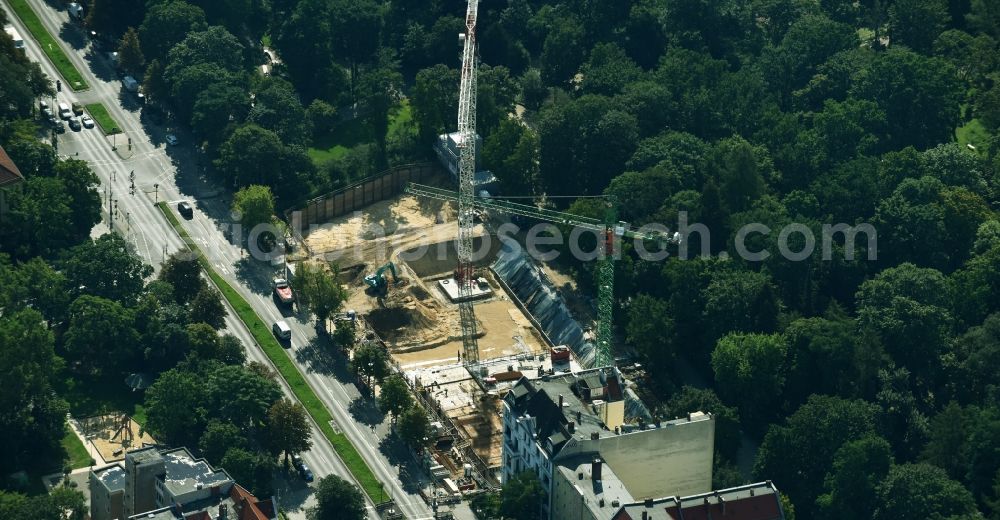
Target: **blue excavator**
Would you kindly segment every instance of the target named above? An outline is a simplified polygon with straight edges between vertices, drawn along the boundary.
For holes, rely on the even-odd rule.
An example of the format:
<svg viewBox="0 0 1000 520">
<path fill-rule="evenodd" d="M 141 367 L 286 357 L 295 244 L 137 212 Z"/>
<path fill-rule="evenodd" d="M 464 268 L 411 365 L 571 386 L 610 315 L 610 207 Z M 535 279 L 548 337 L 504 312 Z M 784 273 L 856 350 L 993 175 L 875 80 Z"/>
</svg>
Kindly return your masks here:
<svg viewBox="0 0 1000 520">
<path fill-rule="evenodd" d="M 398 283 L 398 276 L 396 268 L 392 261 L 388 263 L 380 267 L 372 274 L 365 276 L 364 280 L 372 292 L 380 296 L 384 296 L 388 290 L 389 283 L 385 274 L 388 270 L 392 276 L 392 284 Z"/>
</svg>

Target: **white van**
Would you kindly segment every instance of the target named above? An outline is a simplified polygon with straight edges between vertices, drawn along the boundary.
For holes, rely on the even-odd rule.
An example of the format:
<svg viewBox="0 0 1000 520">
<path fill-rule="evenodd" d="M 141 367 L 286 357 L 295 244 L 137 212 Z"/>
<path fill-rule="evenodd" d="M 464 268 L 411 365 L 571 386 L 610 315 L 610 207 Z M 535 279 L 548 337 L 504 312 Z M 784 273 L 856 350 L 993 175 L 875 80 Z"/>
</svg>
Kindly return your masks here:
<svg viewBox="0 0 1000 520">
<path fill-rule="evenodd" d="M 281 340 L 288 341 L 291 339 L 291 330 L 289 326 L 284 320 L 275 322 L 272 326 L 272 330 L 276 337 Z"/>
<path fill-rule="evenodd" d="M 73 117 L 73 113 L 71 108 L 67 103 L 59 102 L 58 105 L 58 114 L 60 118 L 64 120 L 68 120 Z"/>
</svg>

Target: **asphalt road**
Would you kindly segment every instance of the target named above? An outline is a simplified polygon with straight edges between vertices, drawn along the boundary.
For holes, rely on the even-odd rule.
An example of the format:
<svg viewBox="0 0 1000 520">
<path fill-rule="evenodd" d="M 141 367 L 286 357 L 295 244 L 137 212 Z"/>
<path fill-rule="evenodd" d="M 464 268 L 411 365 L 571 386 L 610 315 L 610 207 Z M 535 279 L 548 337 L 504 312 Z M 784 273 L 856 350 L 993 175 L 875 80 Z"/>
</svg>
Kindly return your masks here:
<svg viewBox="0 0 1000 520">
<path fill-rule="evenodd" d="M 407 519 L 430 518 L 433 514 L 417 493 L 426 480 L 411 464 L 402 470 L 410 458 L 384 442 L 389 430 L 388 420 L 366 403 L 346 374 L 342 362 L 330 357 L 306 316 L 285 314 L 270 300 L 268 286 L 273 269 L 267 263 L 244 258 L 239 247 L 229 244 L 223 235 L 228 220 L 228 193 L 203 178 L 196 154 L 185 131 L 157 125 L 144 118 L 133 95 L 123 90 L 118 77 L 105 56 L 91 51 L 82 31 L 68 21 L 68 14 L 41 0 L 28 0 L 51 34 L 59 36 L 64 50 L 89 83 L 90 89 L 76 94 L 64 86 L 52 102 L 102 102 L 125 133 L 111 140 L 97 128 L 60 133 L 57 143 L 59 155 L 87 160 L 100 179 L 106 219 L 133 242 L 139 255 L 157 269 L 163 259 L 184 246 L 154 205 L 154 199 L 175 202 L 188 199 L 195 207 L 194 219 L 184 222 L 187 230 L 216 268 L 248 300 L 266 323 L 285 318 L 294 332 L 290 354 L 311 386 L 336 419 L 335 427 L 346 434 L 370 466 Z M 353 480 L 340 458 L 314 425 L 313 448 L 302 456 L 318 478 L 330 473 Z M 278 491 L 282 507 L 299 517 L 303 506 L 312 503 L 311 489 L 292 477 L 293 485 Z M 10 19 L 24 37 L 26 53 L 52 78 L 60 77 L 12 10 L 3 2 Z M 231 309 L 225 327 L 245 343 L 250 360 L 270 363 Z M 169 132 L 181 138 L 177 146 L 166 147 L 164 139 Z M 134 172 L 135 192 L 130 191 L 129 172 Z M 358 423 L 354 417 L 364 417 L 371 425 Z M 367 500 L 370 513 L 374 517 L 373 504 Z M 284 393 L 292 395 L 283 380 Z"/>
</svg>

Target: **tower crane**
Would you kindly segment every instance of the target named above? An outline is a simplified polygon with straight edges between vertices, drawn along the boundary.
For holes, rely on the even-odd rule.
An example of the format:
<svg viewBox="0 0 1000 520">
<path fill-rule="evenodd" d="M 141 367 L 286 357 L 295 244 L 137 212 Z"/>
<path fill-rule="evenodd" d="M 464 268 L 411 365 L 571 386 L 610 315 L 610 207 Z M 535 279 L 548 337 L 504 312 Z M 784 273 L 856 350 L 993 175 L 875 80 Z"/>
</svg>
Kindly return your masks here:
<svg viewBox="0 0 1000 520">
<path fill-rule="evenodd" d="M 614 360 L 611 348 L 614 293 L 614 258 L 618 251 L 618 244 L 622 238 L 644 240 L 662 245 L 677 244 L 682 240 L 679 233 L 644 232 L 630 229 L 628 224 L 617 220 L 617 202 L 612 196 L 605 196 L 606 210 L 603 220 L 493 198 L 473 197 L 471 207 L 500 214 L 516 215 L 579 228 L 595 232 L 601 239 L 598 249 L 598 310 L 596 335 L 595 367 L 611 366 Z M 404 191 L 414 195 L 451 202 L 461 201 L 460 194 L 452 191 L 418 184 L 409 183 Z"/>
<path fill-rule="evenodd" d="M 474 179 L 476 167 L 476 148 L 477 144 L 476 121 L 477 81 L 476 48 L 476 24 L 479 0 L 468 0 L 466 18 L 466 31 L 464 36 L 458 111 L 458 132 L 461 138 L 459 160 L 458 223 L 458 265 L 455 276 L 459 291 L 459 306 L 464 358 L 463 363 L 477 381 L 481 378 L 479 371 L 479 355 L 477 337 L 477 328 L 472 301 L 472 287 L 475 277 L 473 262 L 474 204 Z"/>
</svg>

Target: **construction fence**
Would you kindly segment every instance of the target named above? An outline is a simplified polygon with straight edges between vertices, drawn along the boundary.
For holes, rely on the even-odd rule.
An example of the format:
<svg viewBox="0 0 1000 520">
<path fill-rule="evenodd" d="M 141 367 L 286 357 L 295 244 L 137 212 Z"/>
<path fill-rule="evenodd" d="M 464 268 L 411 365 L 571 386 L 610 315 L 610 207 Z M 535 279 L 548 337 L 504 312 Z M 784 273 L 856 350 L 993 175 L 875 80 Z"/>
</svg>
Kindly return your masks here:
<svg viewBox="0 0 1000 520">
<path fill-rule="evenodd" d="M 303 206 L 286 212 L 287 221 L 292 222 L 294 213 L 299 211 L 300 225 L 305 228 L 311 225 L 324 223 L 343 215 L 353 212 L 373 203 L 393 197 L 403 192 L 407 183 L 412 182 L 422 183 L 443 172 L 439 164 L 429 162 L 397 166 L 354 183 L 338 190 L 310 200 Z"/>
</svg>

